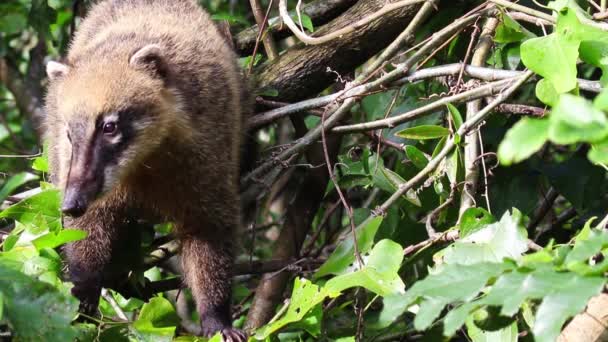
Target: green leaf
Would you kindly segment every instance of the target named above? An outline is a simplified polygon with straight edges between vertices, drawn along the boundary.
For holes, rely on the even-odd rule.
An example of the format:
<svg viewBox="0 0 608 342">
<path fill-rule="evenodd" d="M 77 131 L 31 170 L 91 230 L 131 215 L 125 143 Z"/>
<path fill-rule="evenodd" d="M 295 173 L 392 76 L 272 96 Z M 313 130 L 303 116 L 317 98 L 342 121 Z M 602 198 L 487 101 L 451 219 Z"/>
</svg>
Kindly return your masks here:
<svg viewBox="0 0 608 342">
<path fill-rule="evenodd" d="M 599 142 L 608 136 L 608 120 L 603 112 L 595 108 L 590 101 L 583 98 L 568 94 L 563 94 L 556 105 L 553 109 L 550 116 L 549 137 L 552 142 L 559 144 L 570 144 L 578 142 Z"/>
<path fill-rule="evenodd" d="M 330 274 L 334 274 L 338 275 L 347 272 L 355 260 L 354 253 L 354 243 L 352 237 L 350 234 L 347 238 L 340 242 L 328 259 L 319 269 L 315 274 L 315 278 L 319 278 Z M 383 219 L 383 217 L 379 216 L 377 217 L 370 217 L 360 224 L 356 229 L 357 239 L 357 243 L 360 253 L 364 253 L 370 250 L 372 246 L 374 238 Z"/>
<path fill-rule="evenodd" d="M 497 27 L 496 32 L 494 37 L 494 41 L 498 43 L 508 43 L 519 42 L 528 38 L 536 37 L 535 35 L 526 29 L 508 15 L 502 13 L 501 18 L 502 19 L 500 25 Z"/>
<path fill-rule="evenodd" d="M 174 335 L 176 327 L 181 322 L 175 311 L 172 304 L 168 300 L 161 297 L 153 297 L 148 303 L 144 304 L 137 320 L 133 323 L 133 327 L 139 332 L 145 335 L 150 335 L 160 337 L 164 340 L 170 341 Z M 160 340 L 155 338 L 156 341 Z"/>
<path fill-rule="evenodd" d="M 255 337 L 256 339 L 261 340 L 265 339 L 276 331 L 291 323 L 301 321 L 309 311 L 319 304 L 327 297 L 331 295 L 328 291 L 320 287 L 305 279 L 295 278 L 294 285 L 289 306 L 285 315 L 278 320 L 263 327 L 257 330 Z"/>
<path fill-rule="evenodd" d="M 417 315 L 414 322 L 416 330 L 423 330 L 427 328 L 440 313 L 443 306 L 455 302 L 472 300 L 486 285 L 489 280 L 497 276 L 509 268 L 505 264 L 489 263 L 478 263 L 473 265 L 448 264 L 441 268 L 438 272 L 431 274 L 422 280 L 417 282 L 402 296 L 398 300 L 403 302 L 408 306 L 419 298 L 423 298 L 419 309 L 429 313 L 422 316 Z"/>
<path fill-rule="evenodd" d="M 414 165 L 414 166 L 420 170 L 424 168 L 428 164 L 429 160 L 427 156 L 421 151 L 419 149 L 412 145 L 409 145 L 405 146 L 405 151 L 408 158 Z"/>
<path fill-rule="evenodd" d="M 364 267 L 355 272 L 338 276 L 329 280 L 324 287 L 327 290 L 332 293 L 338 293 L 348 288 L 359 286 L 367 289 L 379 295 L 384 296 L 394 294 L 403 293 L 404 289 L 404 285 L 397 272 L 400 268 L 403 257 L 403 248 L 398 244 L 390 240 L 385 239 L 377 243 L 369 254 Z"/>
<path fill-rule="evenodd" d="M 462 116 L 459 111 L 455 106 L 450 103 L 446 105 L 450 113 L 452 120 L 454 124 L 454 129 L 455 131 L 459 129 L 463 122 Z"/>
<path fill-rule="evenodd" d="M 526 159 L 539 150 L 544 145 L 548 138 L 550 122 L 548 119 L 534 119 L 526 117 L 516 123 L 507 133 L 505 137 L 499 146 L 498 151 L 498 158 L 503 165 L 509 165 L 513 163 L 517 163 Z"/>
<path fill-rule="evenodd" d="M 568 35 L 562 35 L 554 33 L 544 37 L 530 39 L 522 43 L 520 52 L 523 64 L 536 73 L 549 80 L 558 93 L 565 93 L 575 88 L 577 84 L 576 74 L 577 75 L 576 64 L 580 42 Z"/>
<path fill-rule="evenodd" d="M 27 9 L 21 4 L 14 2 L 5 2 L 0 5 L 0 32 L 2 32 L 6 35 L 11 35 L 16 34 L 26 29 L 27 23 Z"/>
<path fill-rule="evenodd" d="M 459 228 L 459 233 L 461 238 L 464 238 L 477 231 L 497 221 L 489 212 L 482 208 L 473 207 L 466 210 L 462 215 L 460 219 Z"/>
<path fill-rule="evenodd" d="M 87 236 L 87 232 L 82 230 L 74 229 L 64 229 L 56 233 L 50 232 L 37 238 L 32 241 L 32 243 L 39 251 L 45 248 L 55 248 L 69 242 L 78 241 L 83 239 Z"/>
<path fill-rule="evenodd" d="M 15 335 L 15 340 L 22 341 L 72 341 L 78 332 L 70 323 L 77 313 L 78 301 L 71 296 L 65 295 L 46 283 L 34 279 L 20 272 L 14 270 L 3 261 L 0 261 L 0 292 L 3 296 L 4 318 L 10 325 Z"/>
<path fill-rule="evenodd" d="M 43 156 L 35 158 L 33 163 L 32 166 L 33 169 L 42 172 L 47 172 L 48 174 L 49 170 L 48 160 L 46 156 L 46 155 Z"/>
<path fill-rule="evenodd" d="M 511 323 L 510 325 L 506 327 L 496 331 L 486 331 L 479 328 L 471 318 L 466 321 L 467 331 L 469 337 L 471 338 L 472 342 L 518 342 L 518 331 L 516 322 Z"/>
<path fill-rule="evenodd" d="M 381 172 L 375 172 L 373 175 L 373 181 L 374 185 L 381 189 L 390 193 L 393 193 L 398 190 L 399 186 L 405 183 L 405 181 L 400 175 L 393 171 L 380 165 L 379 170 Z M 416 192 L 412 189 L 410 189 L 402 196 L 404 199 L 416 206 L 420 207 L 421 203 Z"/>
<path fill-rule="evenodd" d="M 573 270 L 583 270 L 587 273 L 592 273 L 594 269 L 589 267 L 588 262 L 590 258 L 596 255 L 606 248 L 608 247 L 608 233 L 603 230 L 591 229 L 585 238 L 577 237 L 574 247 L 570 253 L 567 256 L 564 262 L 565 266 Z M 602 274 L 599 272 L 594 272 L 598 275 Z"/>
<path fill-rule="evenodd" d="M 479 301 L 487 305 L 502 305 L 501 314 L 510 316 L 517 312 L 521 304 L 528 299 L 543 299 L 538 309 L 533 329 L 534 336 L 536 341 L 555 341 L 561 330 L 562 326 L 566 320 L 582 311 L 591 297 L 600 293 L 605 281 L 602 277 L 583 277 L 573 273 L 558 272 L 548 268 L 542 268 L 529 272 L 517 271 L 505 274 L 499 278 L 486 297 Z"/>
<path fill-rule="evenodd" d="M 301 13 L 299 17 L 297 17 L 299 16 L 295 13 L 291 15 L 293 21 L 299 26 L 300 22 L 304 28 L 310 32 L 314 32 L 314 26 L 311 19 L 307 14 Z"/>
<path fill-rule="evenodd" d="M 13 176 L 6 181 L 3 186 L 0 190 L 0 203 L 2 203 L 8 196 L 12 194 L 12 192 L 21 186 L 31 181 L 38 179 L 38 176 L 27 172 L 22 172 Z"/>
<path fill-rule="evenodd" d="M 479 229 L 456 242 L 442 251 L 444 263 L 473 264 L 483 262 L 501 262 L 503 258 L 520 259 L 523 254 L 528 249 L 527 238 L 527 233 L 525 229 L 521 224 L 521 214 L 517 209 L 513 209 L 512 214 L 506 212 L 499 222 L 488 224 L 485 228 Z"/>
<path fill-rule="evenodd" d="M 557 91 L 553 86 L 551 82 L 546 79 L 542 79 L 536 84 L 535 93 L 538 99 L 545 104 L 553 106 L 557 103 L 559 99 L 559 95 Z"/>
<path fill-rule="evenodd" d="M 38 216 L 42 217 L 53 231 L 57 230 L 61 225 L 61 216 L 59 207 L 60 197 L 60 193 L 56 188 L 43 191 L 8 208 L 0 213 L 0 218 L 11 218 L 23 223 L 26 224 L 33 222 L 36 218 Z"/>
<path fill-rule="evenodd" d="M 588 153 L 588 157 L 591 162 L 598 164 L 608 164 L 608 139 L 605 139 L 597 143 L 592 144 L 590 149 Z"/>
<path fill-rule="evenodd" d="M 399 132 L 395 133 L 395 135 L 403 138 L 416 140 L 435 139 L 445 137 L 449 135 L 450 131 L 446 128 L 441 126 L 431 125 L 423 125 L 414 127 L 407 128 Z"/>
</svg>

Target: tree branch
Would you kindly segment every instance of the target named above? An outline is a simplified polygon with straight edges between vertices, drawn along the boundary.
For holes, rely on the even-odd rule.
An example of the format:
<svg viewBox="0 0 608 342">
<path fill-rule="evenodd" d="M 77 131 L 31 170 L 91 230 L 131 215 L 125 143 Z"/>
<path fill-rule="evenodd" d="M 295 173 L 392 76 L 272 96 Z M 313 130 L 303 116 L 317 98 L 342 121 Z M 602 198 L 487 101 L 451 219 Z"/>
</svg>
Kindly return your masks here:
<svg viewBox="0 0 608 342">
<path fill-rule="evenodd" d="M 479 168 L 476 164 L 479 154 L 480 143 L 478 137 L 481 133 L 477 131 L 465 136 L 464 155 L 464 160 L 465 180 L 463 189 L 460 200 L 459 218 L 468 209 L 474 206 L 478 186 L 479 174 Z M 472 66 L 484 66 L 488 55 L 493 45 L 493 37 L 499 22 L 497 18 L 492 17 L 487 19 L 485 23 L 477 45 L 471 61 Z M 481 105 L 481 99 L 477 99 L 467 103 L 466 119 L 472 118 L 479 112 Z"/>
<path fill-rule="evenodd" d="M 277 101 L 292 101 L 308 97 L 318 93 L 336 81 L 336 74 L 343 75 L 360 65 L 389 44 L 405 28 L 421 5 L 416 4 L 402 7 L 387 14 L 356 31 L 346 34 L 340 38 L 325 44 L 313 46 L 306 46 L 301 43 L 291 48 L 272 63 L 263 64 L 256 73 L 259 88 L 270 88 L 278 91 Z M 316 34 L 321 35 L 338 30 L 371 15 L 381 9 L 386 4 L 386 0 L 367 0 L 358 2 L 352 7 L 339 17 L 317 30 Z"/>
<path fill-rule="evenodd" d="M 323 25 L 335 18 L 354 4 L 358 0 L 317 0 L 303 6 L 302 13 L 310 17 L 315 26 Z M 242 55 L 250 54 L 254 48 L 259 30 L 259 26 L 255 25 L 244 30 L 237 34 L 234 40 L 236 51 Z M 291 32 L 283 23 L 279 17 L 275 17 L 268 20 L 269 25 L 267 29 L 275 38 L 280 39 L 289 36 Z"/>
</svg>

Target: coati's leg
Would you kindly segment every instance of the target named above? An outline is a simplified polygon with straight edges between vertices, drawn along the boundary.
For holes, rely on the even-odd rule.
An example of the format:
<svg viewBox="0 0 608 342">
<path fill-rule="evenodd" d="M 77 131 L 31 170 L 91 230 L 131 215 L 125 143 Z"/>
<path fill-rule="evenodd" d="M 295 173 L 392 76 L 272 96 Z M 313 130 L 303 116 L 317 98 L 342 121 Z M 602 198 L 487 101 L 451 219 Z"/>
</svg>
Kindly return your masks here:
<svg viewBox="0 0 608 342">
<path fill-rule="evenodd" d="M 92 316 L 97 313 L 100 293 L 105 272 L 112 256 L 113 248 L 119 237 L 119 227 L 125 225 L 128 220 L 123 214 L 124 210 L 111 208 L 101 205 L 94 205 L 88 209 L 84 215 L 78 218 L 64 217 L 64 226 L 68 228 L 75 228 L 84 230 L 88 234 L 86 238 L 66 245 L 63 249 L 67 262 L 69 280 L 73 282 L 72 294 L 80 300 L 79 312 Z"/>
<path fill-rule="evenodd" d="M 220 330 L 225 340 L 238 342 L 247 340 L 245 334 L 237 329 L 232 328 L 231 323 L 230 303 L 231 293 L 231 271 L 233 260 L 232 242 L 230 236 L 220 237 L 207 236 L 203 233 L 189 233 L 181 236 L 182 244 L 182 263 L 186 281 L 193 294 L 201 320 L 202 334 L 208 337 L 212 336 Z M 213 231 L 218 232 L 225 231 L 229 235 L 225 226 Z M 205 229 L 209 232 L 214 230 Z"/>
</svg>

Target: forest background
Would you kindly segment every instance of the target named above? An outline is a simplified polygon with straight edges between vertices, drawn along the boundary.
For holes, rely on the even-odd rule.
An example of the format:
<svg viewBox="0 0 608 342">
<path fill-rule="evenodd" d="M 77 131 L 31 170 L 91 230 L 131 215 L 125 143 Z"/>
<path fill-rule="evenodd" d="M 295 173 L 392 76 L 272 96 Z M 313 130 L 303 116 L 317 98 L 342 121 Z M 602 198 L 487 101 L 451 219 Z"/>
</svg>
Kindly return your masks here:
<svg viewBox="0 0 608 342">
<path fill-rule="evenodd" d="M 253 85 L 256 109 L 246 123 L 257 144 L 254 166 L 242 175 L 243 206 L 248 214 L 242 228 L 233 293 L 233 323 L 249 332 L 253 341 L 392 341 L 396 340 L 541 341 L 589 341 L 606 339 L 608 301 L 605 294 L 608 242 L 607 225 L 608 95 L 603 86 L 608 80 L 608 13 L 606 0 L 507 1 L 441 0 L 201 0 L 221 28 L 229 28 L 241 66 Z M 40 131 L 46 83 L 45 62 L 63 55 L 90 2 L 82 0 L 2 0 L 0 8 L 0 336 L 19 341 L 201 341 L 189 291 L 181 288 L 177 241 L 172 240 L 170 222 L 137 222 L 143 234 L 132 249 L 122 284 L 103 290 L 99 316 L 83 321 L 62 270 L 61 245 L 86 237 L 84 231 L 60 225 L 59 191 L 47 182 L 48 167 Z"/>
</svg>

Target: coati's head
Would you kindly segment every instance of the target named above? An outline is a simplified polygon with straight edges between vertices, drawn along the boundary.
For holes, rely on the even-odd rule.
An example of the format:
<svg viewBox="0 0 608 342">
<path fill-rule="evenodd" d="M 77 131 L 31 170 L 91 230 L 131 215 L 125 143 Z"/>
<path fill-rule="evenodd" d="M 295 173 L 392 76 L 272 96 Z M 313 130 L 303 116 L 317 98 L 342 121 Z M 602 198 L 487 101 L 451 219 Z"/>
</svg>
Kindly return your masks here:
<svg viewBox="0 0 608 342">
<path fill-rule="evenodd" d="M 79 61 L 70 65 L 53 62 L 47 63 L 47 74 L 50 80 L 49 93 L 47 99 L 47 137 L 50 143 L 50 162 L 56 183 L 63 191 L 62 211 L 69 216 L 81 216 L 93 201 L 119 184 L 121 180 L 142 165 L 144 161 L 161 143 L 175 123 L 175 113 L 179 110 L 175 93 L 167 84 L 167 71 L 162 48 L 154 44 L 138 48 L 124 57 L 107 57 L 89 61 Z"/>
</svg>

